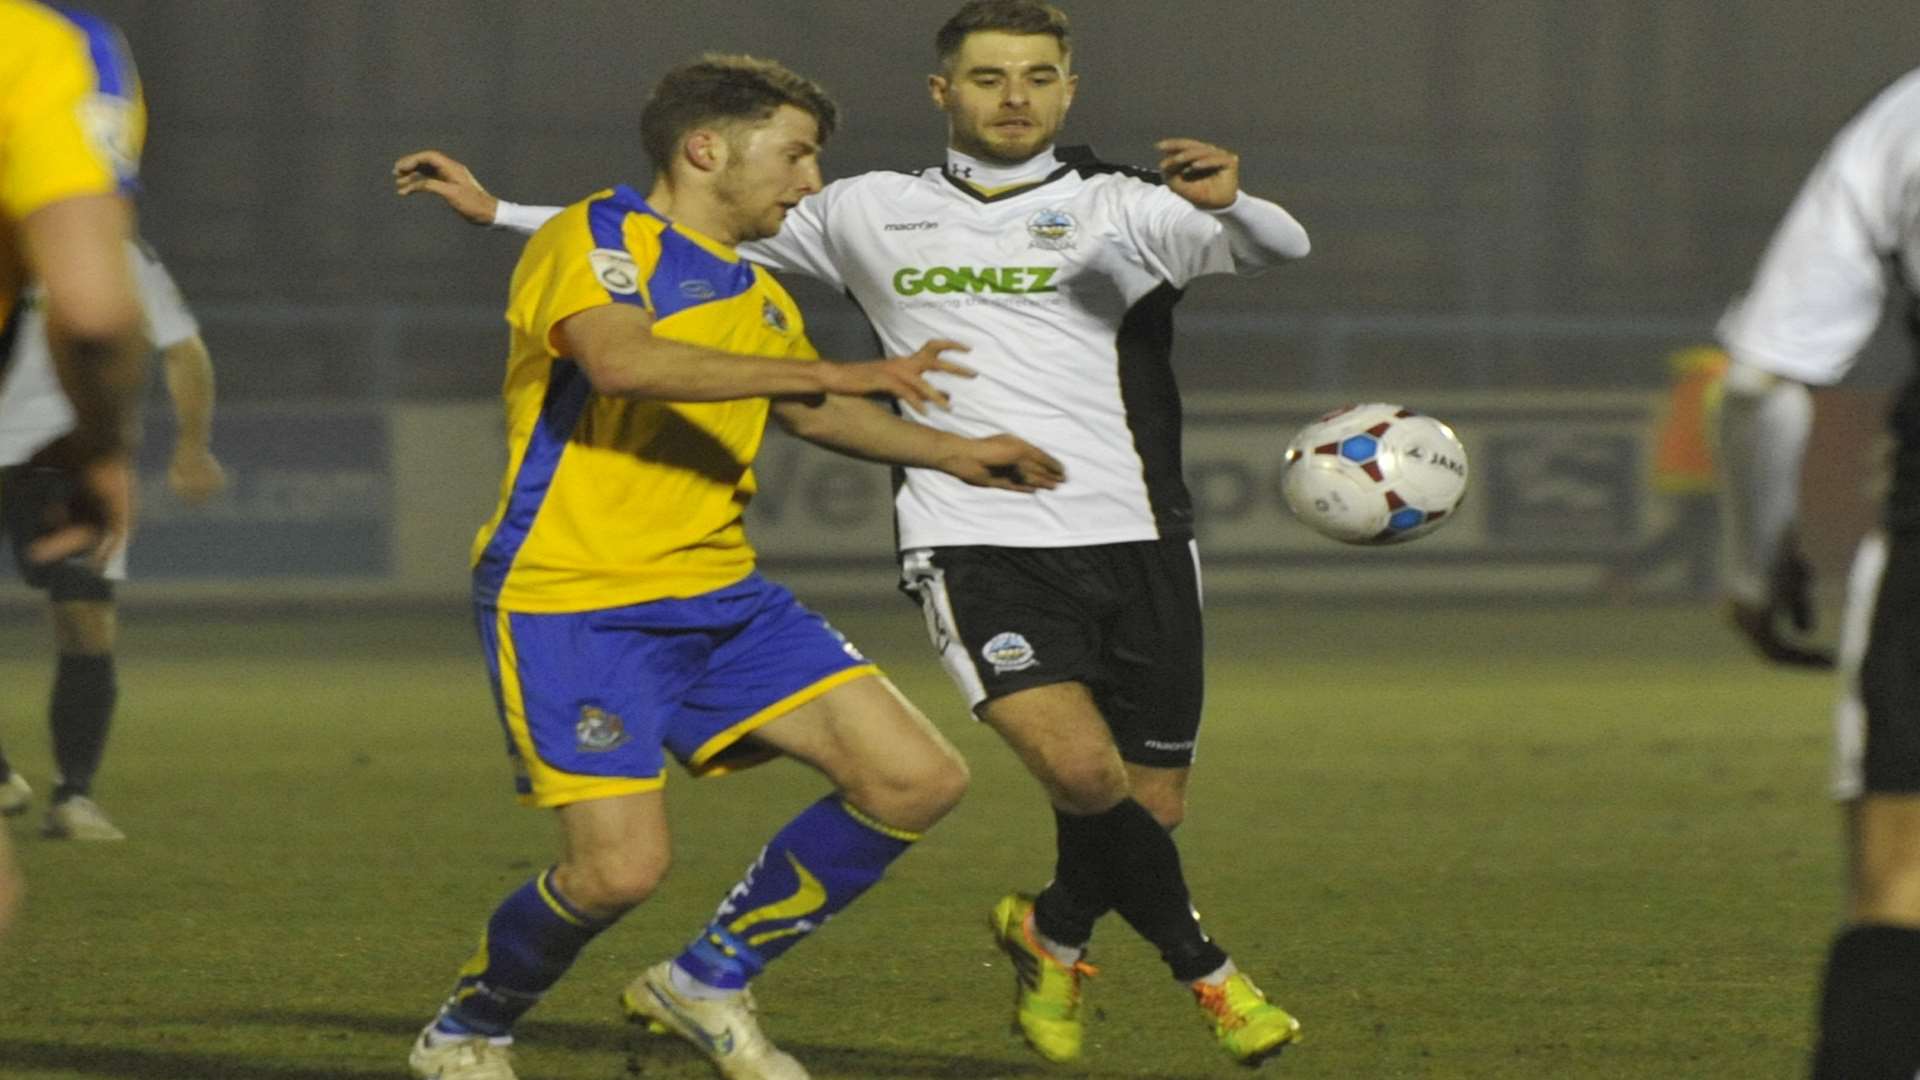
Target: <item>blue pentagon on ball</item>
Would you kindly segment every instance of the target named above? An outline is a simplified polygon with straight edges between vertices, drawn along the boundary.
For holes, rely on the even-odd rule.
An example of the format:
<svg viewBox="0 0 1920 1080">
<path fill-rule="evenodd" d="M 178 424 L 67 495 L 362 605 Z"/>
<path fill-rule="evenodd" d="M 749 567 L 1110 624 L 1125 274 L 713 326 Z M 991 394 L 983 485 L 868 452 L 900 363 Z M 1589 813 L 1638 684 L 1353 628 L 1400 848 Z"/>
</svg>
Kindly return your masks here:
<svg viewBox="0 0 1920 1080">
<path fill-rule="evenodd" d="M 1341 456 L 1353 462 L 1360 463 L 1373 459 L 1378 454 L 1378 440 L 1368 435 L 1356 435 L 1343 440 L 1339 447 Z"/>
<path fill-rule="evenodd" d="M 1411 507 L 1406 507 L 1395 512 L 1389 519 L 1389 525 L 1390 529 L 1397 532 L 1414 528 L 1422 524 L 1426 518 L 1426 514 L 1421 510 Z"/>
</svg>

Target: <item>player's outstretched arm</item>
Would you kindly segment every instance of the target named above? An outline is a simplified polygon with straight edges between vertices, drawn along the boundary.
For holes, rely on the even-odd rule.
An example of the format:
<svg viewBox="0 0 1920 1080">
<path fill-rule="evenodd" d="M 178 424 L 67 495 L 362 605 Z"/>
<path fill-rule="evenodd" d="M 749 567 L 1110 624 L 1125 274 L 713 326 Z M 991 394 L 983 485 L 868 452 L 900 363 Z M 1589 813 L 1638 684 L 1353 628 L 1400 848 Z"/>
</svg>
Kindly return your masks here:
<svg viewBox="0 0 1920 1080">
<path fill-rule="evenodd" d="M 1795 528 L 1801 467 L 1812 423 L 1813 407 L 1807 386 L 1736 362 L 1728 373 L 1722 406 L 1720 448 L 1725 477 L 1721 498 L 1728 533 L 1726 591 L 1733 623 L 1767 660 L 1790 666 L 1828 668 L 1835 662 L 1832 654 L 1797 643 L 1789 632 L 1803 635 L 1814 628 L 1811 569 L 1798 545 Z"/>
<path fill-rule="evenodd" d="M 1161 155 L 1159 166 L 1170 191 L 1217 219 L 1227 236 L 1237 272 L 1250 273 L 1310 254 L 1311 244 L 1305 228 L 1280 205 L 1242 192 L 1239 156 L 1228 150 L 1196 139 L 1171 137 L 1155 144 Z"/>
<path fill-rule="evenodd" d="M 555 326 L 555 344 L 582 367 L 596 393 L 606 396 L 691 402 L 763 397 L 886 394 L 924 412 L 929 403 L 947 407 L 948 396 L 924 377 L 933 371 L 971 378 L 973 371 L 940 355 L 961 346 L 947 341 L 933 341 L 911 356 L 855 363 L 740 355 L 659 337 L 652 333 L 652 318 L 643 308 L 612 303 L 573 314 Z"/>
<path fill-rule="evenodd" d="M 865 398 L 831 396 L 820 399 L 775 401 L 773 417 L 791 434 L 844 455 L 887 464 L 940 470 L 973 485 L 1028 493 L 1057 487 L 1066 480 L 1065 467 L 1054 457 L 1011 434 L 969 439 L 902 419 Z"/>
<path fill-rule="evenodd" d="M 497 198 L 485 189 L 466 165 L 437 150 L 423 150 L 406 155 L 394 162 L 393 171 L 396 193 L 402 196 L 425 192 L 439 196 L 456 213 L 471 224 L 504 228 L 530 235 L 563 208 L 559 207 L 515 204 Z"/>
</svg>

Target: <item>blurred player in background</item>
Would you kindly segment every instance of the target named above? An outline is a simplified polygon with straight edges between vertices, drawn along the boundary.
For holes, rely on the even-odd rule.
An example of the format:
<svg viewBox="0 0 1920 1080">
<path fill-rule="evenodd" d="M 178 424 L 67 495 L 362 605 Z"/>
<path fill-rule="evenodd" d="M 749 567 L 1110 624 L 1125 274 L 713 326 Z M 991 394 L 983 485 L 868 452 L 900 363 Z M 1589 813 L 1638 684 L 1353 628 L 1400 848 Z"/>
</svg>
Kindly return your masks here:
<svg viewBox="0 0 1920 1080">
<path fill-rule="evenodd" d="M 489 921 L 479 950 L 409 1056 L 414 1075 L 437 1080 L 507 1080 L 509 1032 L 591 940 L 652 893 L 668 867 L 664 750 L 698 776 L 723 774 L 784 754 L 820 770 L 837 788 L 782 828 L 683 954 L 646 970 L 623 994 L 628 1016 L 689 1040 L 733 1080 L 805 1080 L 805 1069 L 760 1032 L 747 982 L 861 894 L 962 796 L 967 773 L 956 751 L 855 648 L 783 588 L 759 575 L 741 521 L 768 412 L 795 434 L 849 455 L 931 469 L 1025 495 L 1061 480 L 1059 463 L 1013 436 L 960 437 L 903 420 L 862 396 L 886 393 L 919 408 L 949 400 L 923 376 L 968 370 L 939 356 L 952 342 L 930 341 L 909 355 L 855 365 L 817 359 L 793 302 L 768 273 L 742 260 L 735 245 L 775 234 L 791 207 L 820 188 L 818 155 L 838 112 L 818 86 L 768 61 L 714 55 L 666 74 L 643 110 L 642 137 L 655 177 L 648 196 L 621 185 L 562 210 L 528 242 L 510 288 L 511 349 L 505 390 L 511 458 L 498 510 L 475 543 L 476 615 L 524 804 L 557 809 L 564 839 L 559 863 L 509 895 Z"/>
<path fill-rule="evenodd" d="M 1058 856 L 1054 880 L 1037 897 L 1009 894 L 990 913 L 995 940 L 1014 962 L 1019 1028 L 1039 1054 L 1059 1062 L 1081 1055 L 1083 957 L 1096 920 L 1112 909 L 1157 947 L 1228 1055 L 1251 1065 L 1281 1050 L 1300 1030 L 1200 928 L 1171 831 L 1183 820 L 1203 701 L 1201 594 L 1190 499 L 1181 472 L 1181 406 L 1170 363 L 1173 306 L 1197 277 L 1254 273 L 1309 253 L 1307 233 L 1283 208 L 1240 191 L 1238 156 L 1195 139 L 1162 140 L 1158 173 L 1099 162 L 1088 149 L 1054 147 L 1075 91 L 1066 15 L 1039 0 L 973 0 L 938 30 L 931 95 L 948 120 L 948 156 L 941 167 L 853 176 L 800 203 L 778 235 L 741 249 L 761 265 L 815 277 L 852 295 L 891 352 L 932 336 L 966 341 L 979 376 L 949 410 L 911 418 L 939 430 L 971 435 L 1018 426 L 1059 454 L 1075 482 L 1032 498 L 966 487 L 932 470 L 907 468 L 895 502 L 904 588 L 919 599 L 944 664 L 977 716 L 998 731 L 1047 791 L 1054 806 Z M 397 162 L 398 190 L 436 192 L 472 222 L 530 229 L 556 211 L 496 201 L 459 162 L 430 151 Z"/>
<path fill-rule="evenodd" d="M 53 530 L 29 547 L 32 559 L 45 563 L 83 552 L 101 566 L 124 541 L 132 519 L 131 427 L 141 376 L 143 346 L 139 308 L 124 249 L 133 234 L 131 201 L 145 129 L 144 105 L 132 60 L 116 30 L 93 17 L 22 0 L 0 0 L 0 339 L 18 332 L 19 308 L 31 279 L 45 290 L 48 332 L 62 385 L 76 415 L 71 447 L 78 483 Z M 0 830 L 0 930 L 9 922 L 23 890 L 4 833 Z"/>
<path fill-rule="evenodd" d="M 1722 445 L 1733 543 L 1727 585 L 1736 624 L 1764 655 L 1775 662 L 1818 667 L 1825 657 L 1798 644 L 1792 631 L 1811 627 L 1810 575 L 1794 541 L 1799 478 L 1814 411 L 1808 385 L 1830 385 L 1845 376 L 1876 327 L 1890 286 L 1899 292 L 1917 338 L 1920 330 L 1920 70 L 1891 85 L 1843 128 L 1814 169 L 1773 238 L 1749 292 L 1729 310 L 1719 329 L 1734 362 L 1726 377 Z M 1836 711 L 1835 792 L 1847 811 L 1851 876 L 1849 922 L 1830 947 L 1812 1073 L 1816 1080 L 1914 1080 L 1920 1070 L 1920 840 L 1920 381 L 1909 383 L 1893 410 L 1894 474 L 1881 529 L 1862 542 L 1850 575 L 1840 647 L 1841 699 Z"/>
<path fill-rule="evenodd" d="M 1718 477 L 1714 451 L 1724 379 L 1730 358 L 1716 345 L 1689 345 L 1667 354 L 1669 389 L 1653 433 L 1653 453 L 1649 463 L 1648 487 L 1670 509 L 1670 521 L 1658 535 L 1618 557 L 1608 575 L 1605 588 L 1611 593 L 1627 599 L 1636 584 L 1658 575 L 1668 563 L 1677 560 L 1683 564 L 1682 586 L 1690 596 L 1708 597 L 1716 591 L 1720 563 Z"/>
<path fill-rule="evenodd" d="M 123 545 L 100 567 L 81 555 L 38 565 L 27 557 L 28 546 L 47 528 L 48 515 L 67 500 L 75 482 L 65 441 L 75 421 L 54 369 L 38 289 L 25 296 L 12 355 L 0 373 L 0 531 L 9 537 L 24 581 L 49 594 L 58 658 L 48 714 L 58 779 L 52 792 L 42 834 L 56 839 L 119 840 L 125 836 L 91 797 L 92 783 L 102 758 L 117 697 L 115 583 L 126 579 L 127 547 Z M 202 504 L 225 488 L 225 474 L 210 450 L 214 381 L 210 359 L 196 322 L 170 275 L 149 246 L 137 241 L 128 246 L 149 341 L 161 356 L 177 430 L 168 470 L 169 489 L 188 504 Z M 0 754 L 0 816 L 27 810 L 33 790 Z"/>
</svg>

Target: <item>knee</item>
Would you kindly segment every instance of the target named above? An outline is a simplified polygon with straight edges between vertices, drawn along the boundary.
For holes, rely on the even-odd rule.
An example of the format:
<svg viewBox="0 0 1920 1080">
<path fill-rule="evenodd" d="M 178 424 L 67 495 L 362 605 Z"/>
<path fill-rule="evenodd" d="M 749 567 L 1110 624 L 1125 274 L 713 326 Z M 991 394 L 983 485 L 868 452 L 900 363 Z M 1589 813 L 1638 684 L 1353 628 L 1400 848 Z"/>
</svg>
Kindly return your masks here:
<svg viewBox="0 0 1920 1080">
<path fill-rule="evenodd" d="M 849 801 L 884 824 L 916 832 L 929 828 L 959 804 L 971 779 L 965 761 L 951 748 L 930 746 L 925 753 L 891 760 L 883 766 L 867 770 L 844 786 L 843 792 Z"/>
<path fill-rule="evenodd" d="M 668 852 L 625 853 L 560 864 L 555 870 L 554 883 L 567 902 L 594 918 L 612 918 L 640 904 L 650 897 L 664 879 L 671 863 Z"/>
<path fill-rule="evenodd" d="M 58 601 L 53 606 L 56 643 L 60 653 L 68 655 L 105 655 L 113 651 L 117 635 L 117 620 L 113 604 L 97 601 Z"/>
<path fill-rule="evenodd" d="M 1049 760 L 1046 764 L 1047 775 L 1042 778 L 1057 806 L 1066 813 L 1087 816 L 1104 813 L 1132 794 L 1126 772 L 1117 759 L 1109 761 L 1097 756 L 1059 760 Z"/>
</svg>

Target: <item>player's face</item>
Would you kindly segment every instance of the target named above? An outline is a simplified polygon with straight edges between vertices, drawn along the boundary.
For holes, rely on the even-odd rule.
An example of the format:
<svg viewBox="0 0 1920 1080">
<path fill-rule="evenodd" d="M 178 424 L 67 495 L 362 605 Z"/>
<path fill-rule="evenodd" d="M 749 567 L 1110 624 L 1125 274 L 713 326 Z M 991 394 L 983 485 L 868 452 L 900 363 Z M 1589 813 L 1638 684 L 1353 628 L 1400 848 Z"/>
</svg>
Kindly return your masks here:
<svg viewBox="0 0 1920 1080">
<path fill-rule="evenodd" d="M 797 107 L 782 105 L 768 120 L 736 130 L 727 141 L 727 161 L 718 176 L 715 189 L 718 200 L 727 209 L 735 234 L 735 243 L 770 238 L 778 233 L 788 212 L 803 198 L 822 189 L 819 161 L 818 123 L 811 114 Z"/>
<path fill-rule="evenodd" d="M 1054 36 L 983 31 L 968 35 L 946 71 L 929 78 L 934 101 L 949 115 L 950 147 L 982 160 L 1011 164 L 1025 161 L 1051 146 L 1065 119 L 1078 79 L 1069 72 L 1069 59 Z"/>
</svg>

